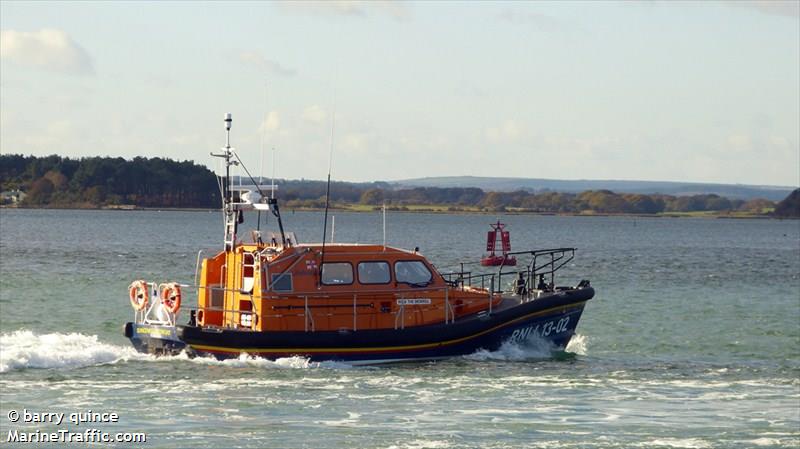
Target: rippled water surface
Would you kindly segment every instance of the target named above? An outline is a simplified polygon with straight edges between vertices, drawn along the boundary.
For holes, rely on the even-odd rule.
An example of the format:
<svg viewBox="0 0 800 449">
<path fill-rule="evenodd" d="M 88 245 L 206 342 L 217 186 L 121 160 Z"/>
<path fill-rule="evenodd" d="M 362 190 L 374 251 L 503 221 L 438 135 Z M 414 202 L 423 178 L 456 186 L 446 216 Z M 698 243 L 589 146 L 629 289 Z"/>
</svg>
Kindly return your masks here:
<svg viewBox="0 0 800 449">
<path fill-rule="evenodd" d="M 314 364 L 298 357 L 269 361 L 244 358 L 222 362 L 180 356 L 158 359 L 135 353 L 121 334 L 122 323 L 133 318 L 125 289 L 132 279 L 193 281 L 198 249 L 214 252 L 221 246 L 222 222 L 220 213 L 158 211 L 46 211 L 0 210 L 0 447 L 34 447 L 38 445 L 5 443 L 9 431 L 85 430 L 88 426 L 9 422 L 9 411 L 64 412 L 117 412 L 120 422 L 90 425 L 105 432 L 146 432 L 148 441 L 135 447 L 430 448 L 719 448 L 800 446 L 800 225 L 799 221 L 596 217 L 506 216 L 515 249 L 574 246 L 580 250 L 565 271 L 562 284 L 590 278 L 598 296 L 589 302 L 568 353 L 552 356 L 533 341 L 442 362 L 373 367 L 354 367 L 338 363 Z M 417 247 L 443 271 L 481 255 L 491 216 L 462 215 L 389 214 L 387 243 L 407 248 Z M 382 242 L 380 214 L 336 213 L 335 241 Z M 288 212 L 284 223 L 303 241 L 321 240 L 321 214 Z"/>
</svg>

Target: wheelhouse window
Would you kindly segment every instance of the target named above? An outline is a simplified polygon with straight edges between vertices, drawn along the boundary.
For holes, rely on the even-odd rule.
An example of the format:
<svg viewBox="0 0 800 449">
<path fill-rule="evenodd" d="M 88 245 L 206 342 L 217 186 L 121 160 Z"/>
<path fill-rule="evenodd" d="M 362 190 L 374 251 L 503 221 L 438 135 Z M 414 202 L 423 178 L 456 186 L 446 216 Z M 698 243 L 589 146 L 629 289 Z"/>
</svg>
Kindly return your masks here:
<svg viewBox="0 0 800 449">
<path fill-rule="evenodd" d="M 427 285 L 432 279 L 432 273 L 422 261 L 399 261 L 395 263 L 395 277 L 398 283 L 399 282 L 415 285 Z"/>
<path fill-rule="evenodd" d="M 271 287 L 272 291 L 277 292 L 290 292 L 293 290 L 292 279 L 292 273 L 282 273 L 280 274 L 272 274 L 271 279 Z"/>
<path fill-rule="evenodd" d="M 353 269 L 351 264 L 346 262 L 332 262 L 322 264 L 322 271 L 321 275 L 322 283 L 326 285 L 341 285 L 352 284 L 353 280 Z"/>
<path fill-rule="evenodd" d="M 362 262 L 358 264 L 358 279 L 361 284 L 388 284 L 391 280 L 390 267 L 388 262 Z"/>
</svg>

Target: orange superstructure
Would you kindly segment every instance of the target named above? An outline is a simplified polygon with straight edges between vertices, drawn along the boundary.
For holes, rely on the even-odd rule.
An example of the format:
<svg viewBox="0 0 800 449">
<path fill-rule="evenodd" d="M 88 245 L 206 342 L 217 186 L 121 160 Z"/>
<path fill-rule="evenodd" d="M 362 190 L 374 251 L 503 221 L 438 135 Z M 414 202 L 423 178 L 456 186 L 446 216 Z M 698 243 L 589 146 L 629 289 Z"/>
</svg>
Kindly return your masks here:
<svg viewBox="0 0 800 449">
<path fill-rule="evenodd" d="M 431 324 L 447 321 L 486 309 L 499 303 L 501 296 L 480 288 L 458 287 L 447 281 L 421 254 L 379 245 L 331 244 L 325 246 L 324 262 L 321 245 L 299 245 L 282 248 L 255 243 L 237 245 L 233 251 L 224 251 L 202 262 L 196 320 L 199 325 L 260 331 L 275 330 L 348 330 L 383 329 Z"/>
</svg>

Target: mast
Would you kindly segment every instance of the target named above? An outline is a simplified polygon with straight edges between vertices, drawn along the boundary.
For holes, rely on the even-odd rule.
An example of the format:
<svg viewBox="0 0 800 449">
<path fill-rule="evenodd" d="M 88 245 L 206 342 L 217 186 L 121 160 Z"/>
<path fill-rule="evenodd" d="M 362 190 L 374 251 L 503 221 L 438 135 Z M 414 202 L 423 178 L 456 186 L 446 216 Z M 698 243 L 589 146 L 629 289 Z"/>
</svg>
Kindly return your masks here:
<svg viewBox="0 0 800 449">
<path fill-rule="evenodd" d="M 229 167 L 240 165 L 258 191 L 262 206 L 265 199 L 269 209 L 277 219 L 283 247 L 287 242 L 276 198 L 274 198 L 274 186 L 271 198 L 267 198 L 261 189 L 259 183 L 255 180 L 230 144 L 230 131 L 232 123 L 232 113 L 226 113 L 224 119 L 226 126 L 226 145 L 219 154 L 211 153 L 212 156 L 224 159 L 225 167 L 225 180 L 222 187 L 223 205 L 223 212 L 225 223 L 225 230 L 224 251 L 231 251 L 235 248 L 238 225 L 243 223 L 243 210 L 249 210 L 254 207 L 251 203 L 240 195 L 235 203 L 233 192 L 234 188 Z M 241 192 L 241 175 L 238 188 Z M 255 207 L 260 212 L 264 207 Z"/>
<path fill-rule="evenodd" d="M 233 153 L 230 144 L 230 132 L 232 125 L 232 113 L 226 113 L 224 119 L 226 130 L 226 146 L 222 148 L 223 152 L 218 154 L 211 153 L 211 156 L 216 157 L 223 158 L 225 165 L 225 178 L 222 191 L 223 195 L 222 201 L 224 220 L 225 218 L 225 231 L 224 248 L 226 251 L 233 250 L 240 219 L 240 215 L 233 205 L 232 181 L 231 177 L 230 168 L 233 165 L 238 165 L 237 161 L 232 160 Z"/>
</svg>

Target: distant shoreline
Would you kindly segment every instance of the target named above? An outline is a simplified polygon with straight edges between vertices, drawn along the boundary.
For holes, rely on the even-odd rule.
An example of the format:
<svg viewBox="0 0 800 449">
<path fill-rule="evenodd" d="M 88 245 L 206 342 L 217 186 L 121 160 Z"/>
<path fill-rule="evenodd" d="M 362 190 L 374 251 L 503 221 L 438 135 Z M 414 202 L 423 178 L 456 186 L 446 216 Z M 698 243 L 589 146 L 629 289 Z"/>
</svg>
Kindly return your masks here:
<svg viewBox="0 0 800 449">
<path fill-rule="evenodd" d="M 585 213 L 563 212 L 510 211 L 458 210 L 450 210 L 446 207 L 428 207 L 421 205 L 407 205 L 402 208 L 395 207 L 387 207 L 387 212 L 396 213 L 458 215 L 472 214 L 477 215 L 517 215 L 550 216 L 603 217 L 654 218 L 732 219 L 773 219 L 777 220 L 792 219 L 797 221 L 798 217 L 781 217 L 743 212 L 733 212 L 729 213 L 719 212 L 672 212 L 652 214 L 618 213 L 607 213 L 591 212 Z M 0 205 L 0 209 L 51 210 L 84 210 L 107 211 L 140 211 L 219 212 L 220 208 L 193 208 L 125 206 L 92 206 L 86 205 L 32 206 Z M 381 208 L 350 207 L 332 206 L 329 211 L 356 213 L 371 213 L 380 212 Z M 311 208 L 307 207 L 291 208 L 284 206 L 283 213 L 306 212 L 323 212 L 324 208 Z"/>
</svg>

